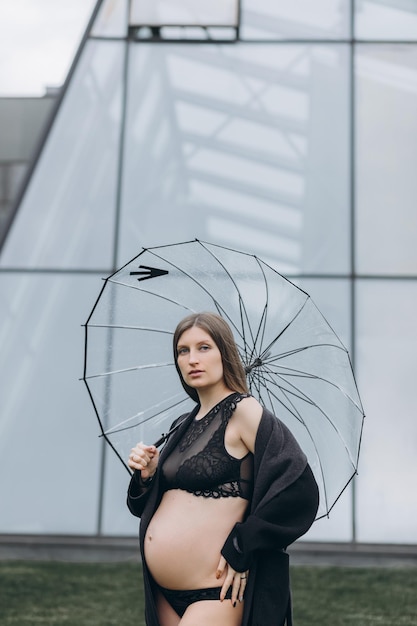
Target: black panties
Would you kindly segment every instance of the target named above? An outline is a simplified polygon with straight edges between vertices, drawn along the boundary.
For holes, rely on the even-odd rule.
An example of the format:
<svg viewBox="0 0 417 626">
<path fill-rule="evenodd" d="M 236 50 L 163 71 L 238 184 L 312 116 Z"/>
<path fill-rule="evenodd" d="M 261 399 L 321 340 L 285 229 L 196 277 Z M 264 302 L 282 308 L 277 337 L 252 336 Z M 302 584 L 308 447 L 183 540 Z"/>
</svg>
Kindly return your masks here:
<svg viewBox="0 0 417 626">
<path fill-rule="evenodd" d="M 159 587 L 160 591 L 168 602 L 179 616 L 182 617 L 190 604 L 200 601 L 207 600 L 219 600 L 220 596 L 221 587 L 190 590 L 172 590 Z M 225 597 L 230 600 L 231 597 L 231 588 L 229 588 Z"/>
</svg>

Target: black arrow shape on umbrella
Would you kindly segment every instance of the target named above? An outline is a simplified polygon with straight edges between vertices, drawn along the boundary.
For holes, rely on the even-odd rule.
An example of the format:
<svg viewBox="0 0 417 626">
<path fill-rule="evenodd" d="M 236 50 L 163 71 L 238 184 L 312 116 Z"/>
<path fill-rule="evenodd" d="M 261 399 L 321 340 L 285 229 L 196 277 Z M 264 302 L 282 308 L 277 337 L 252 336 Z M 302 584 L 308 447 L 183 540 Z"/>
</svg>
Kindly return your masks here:
<svg viewBox="0 0 417 626">
<path fill-rule="evenodd" d="M 142 268 L 147 271 L 140 271 L 130 272 L 130 275 L 140 275 L 144 277 L 136 279 L 140 281 L 153 278 L 164 275 L 167 275 L 169 272 L 166 270 L 151 267 L 142 265 L 140 265 L 139 268 Z"/>
</svg>

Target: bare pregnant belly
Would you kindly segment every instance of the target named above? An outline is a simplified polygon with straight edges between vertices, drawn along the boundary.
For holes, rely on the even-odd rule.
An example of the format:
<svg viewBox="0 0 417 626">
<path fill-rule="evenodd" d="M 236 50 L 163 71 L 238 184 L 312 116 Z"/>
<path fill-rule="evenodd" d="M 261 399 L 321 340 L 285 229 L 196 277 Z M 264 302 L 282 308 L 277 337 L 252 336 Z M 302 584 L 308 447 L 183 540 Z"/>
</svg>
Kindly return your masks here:
<svg viewBox="0 0 417 626">
<path fill-rule="evenodd" d="M 178 489 L 166 491 L 162 500 L 148 527 L 145 538 L 145 557 L 147 565 L 153 577 L 158 584 L 169 589 L 193 589 L 220 586 L 223 579 L 216 580 L 216 571 L 221 555 L 220 551 L 228 535 L 236 522 L 242 521 L 248 502 L 241 498 L 205 498 Z"/>
</svg>

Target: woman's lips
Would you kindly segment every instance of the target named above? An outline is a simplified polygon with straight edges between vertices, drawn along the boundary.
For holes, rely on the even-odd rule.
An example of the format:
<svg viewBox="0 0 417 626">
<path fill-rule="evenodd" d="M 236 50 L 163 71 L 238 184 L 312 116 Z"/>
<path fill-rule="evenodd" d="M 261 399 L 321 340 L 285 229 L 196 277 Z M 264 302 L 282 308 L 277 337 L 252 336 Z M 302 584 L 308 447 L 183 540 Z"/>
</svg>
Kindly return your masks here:
<svg viewBox="0 0 417 626">
<path fill-rule="evenodd" d="M 196 377 L 203 373 L 201 370 L 194 370 L 190 372 L 189 371 L 189 376 L 192 377 Z"/>
</svg>

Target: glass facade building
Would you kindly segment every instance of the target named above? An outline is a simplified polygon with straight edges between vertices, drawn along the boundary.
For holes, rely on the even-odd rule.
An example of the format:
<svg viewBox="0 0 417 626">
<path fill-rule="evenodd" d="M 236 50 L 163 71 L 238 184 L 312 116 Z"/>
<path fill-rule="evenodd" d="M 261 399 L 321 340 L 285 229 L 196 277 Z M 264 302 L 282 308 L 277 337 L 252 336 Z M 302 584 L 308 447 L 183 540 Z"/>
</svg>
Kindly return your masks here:
<svg viewBox="0 0 417 626">
<path fill-rule="evenodd" d="M 102 279 L 145 247 L 197 238 L 258 254 L 309 293 L 351 352 L 366 415 L 358 479 L 345 491 L 329 518 L 316 522 L 306 539 L 323 541 L 397 543 L 417 543 L 417 500 L 413 479 L 417 474 L 417 427 L 414 382 L 417 378 L 417 332 L 414 317 L 417 300 L 417 175 L 417 4 L 408 0 L 274 0 L 248 0 L 220 2 L 105 0 L 98 2 L 0 253 L 1 410 L 0 415 L 0 533 L 135 535 L 137 524 L 124 506 L 128 474 L 98 436 L 98 425 L 82 383 L 83 325 L 98 294 Z"/>
</svg>

